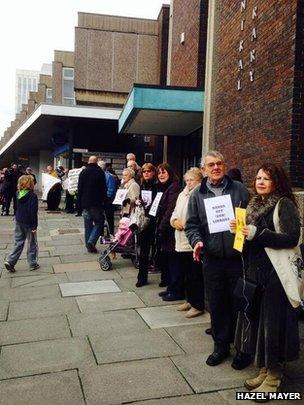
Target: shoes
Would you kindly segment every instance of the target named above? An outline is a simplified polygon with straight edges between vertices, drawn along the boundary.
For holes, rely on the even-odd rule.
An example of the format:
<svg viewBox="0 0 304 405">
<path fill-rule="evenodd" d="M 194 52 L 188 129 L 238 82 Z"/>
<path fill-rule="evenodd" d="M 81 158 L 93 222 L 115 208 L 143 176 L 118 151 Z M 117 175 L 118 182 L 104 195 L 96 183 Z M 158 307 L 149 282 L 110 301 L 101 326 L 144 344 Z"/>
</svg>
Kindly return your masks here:
<svg viewBox="0 0 304 405">
<path fill-rule="evenodd" d="M 211 328 L 207 328 L 205 331 L 206 334 L 208 335 L 212 335 L 212 329 Z"/>
<path fill-rule="evenodd" d="M 163 301 L 175 301 L 182 300 L 186 297 L 183 296 L 180 296 L 173 293 L 169 293 L 171 292 L 168 293 L 162 297 Z"/>
<path fill-rule="evenodd" d="M 253 401 L 258 402 L 267 402 L 269 399 L 269 394 L 272 393 L 276 393 L 281 391 L 282 379 L 283 377 L 282 368 L 278 366 L 277 368 L 268 369 L 267 372 L 266 377 L 262 383 L 261 385 L 251 391 L 251 392 L 255 392 L 264 393 L 266 398 L 264 399 L 256 399 Z"/>
<path fill-rule="evenodd" d="M 159 287 L 167 287 L 168 285 L 168 283 L 166 282 L 161 281 L 159 284 Z"/>
<path fill-rule="evenodd" d="M 244 385 L 249 391 L 250 391 L 257 388 L 263 383 L 267 376 L 267 369 L 264 367 L 260 369 L 259 372 L 258 376 L 254 377 L 255 378 L 245 380 Z"/>
<path fill-rule="evenodd" d="M 131 259 L 132 258 L 131 254 L 124 253 L 120 255 L 122 256 L 121 257 L 124 259 Z"/>
<path fill-rule="evenodd" d="M 241 352 L 237 352 L 237 353 L 233 359 L 231 366 L 233 368 L 236 370 L 241 370 L 247 367 L 251 364 L 252 360 L 252 357 L 248 354 Z"/>
<path fill-rule="evenodd" d="M 214 352 L 210 355 L 209 356 L 206 361 L 206 364 L 210 366 L 214 366 L 218 365 L 224 361 L 230 355 L 230 351 L 228 350 L 224 350 L 226 351 Z"/>
<path fill-rule="evenodd" d="M 204 312 L 204 311 L 196 309 L 197 308 L 191 307 L 187 313 L 186 316 L 186 318 L 193 318 L 203 314 Z"/>
<path fill-rule="evenodd" d="M 91 243 L 87 243 L 86 248 L 87 246 L 87 251 L 90 253 L 98 253 L 98 252 L 95 246 Z"/>
<path fill-rule="evenodd" d="M 187 311 L 191 309 L 191 304 L 190 304 L 187 302 L 184 303 L 178 306 L 177 310 L 180 311 Z"/>
<path fill-rule="evenodd" d="M 74 215 L 76 216 L 74 217 L 79 217 L 83 215 L 79 213 L 78 213 Z"/>
<path fill-rule="evenodd" d="M 40 266 L 37 262 L 36 264 L 31 267 L 30 266 L 30 271 L 36 270 L 40 268 Z"/>
<path fill-rule="evenodd" d="M 158 295 L 161 297 L 163 297 L 167 295 L 168 293 L 168 292 L 166 289 L 165 291 L 161 291 Z"/>
<path fill-rule="evenodd" d="M 136 287 L 139 287 L 137 288 L 144 286 L 148 284 L 148 282 L 146 281 L 139 281 L 136 283 Z"/>
<path fill-rule="evenodd" d="M 7 261 L 4 262 L 5 267 L 8 271 L 13 273 L 14 271 L 15 273 L 15 269 L 13 265 L 12 265 Z"/>
</svg>

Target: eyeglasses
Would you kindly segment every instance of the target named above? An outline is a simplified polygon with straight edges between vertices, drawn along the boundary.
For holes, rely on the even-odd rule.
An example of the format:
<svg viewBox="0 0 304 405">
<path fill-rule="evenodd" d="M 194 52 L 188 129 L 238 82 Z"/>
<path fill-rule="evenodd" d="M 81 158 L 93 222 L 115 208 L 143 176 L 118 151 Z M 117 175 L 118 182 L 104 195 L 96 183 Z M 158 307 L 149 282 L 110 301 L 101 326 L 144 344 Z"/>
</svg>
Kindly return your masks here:
<svg viewBox="0 0 304 405">
<path fill-rule="evenodd" d="M 142 170 L 142 173 L 151 172 L 152 172 L 152 170 L 146 169 L 147 170 Z"/>
<path fill-rule="evenodd" d="M 269 181 L 267 182 L 272 182 L 272 179 L 264 177 L 258 176 L 257 176 L 255 180 L 258 181 L 267 181 L 265 182 Z"/>
<path fill-rule="evenodd" d="M 218 161 L 216 162 L 211 162 L 206 164 L 206 165 L 208 168 L 212 168 L 216 166 L 221 167 L 225 164 L 224 163 L 223 161 Z"/>
</svg>

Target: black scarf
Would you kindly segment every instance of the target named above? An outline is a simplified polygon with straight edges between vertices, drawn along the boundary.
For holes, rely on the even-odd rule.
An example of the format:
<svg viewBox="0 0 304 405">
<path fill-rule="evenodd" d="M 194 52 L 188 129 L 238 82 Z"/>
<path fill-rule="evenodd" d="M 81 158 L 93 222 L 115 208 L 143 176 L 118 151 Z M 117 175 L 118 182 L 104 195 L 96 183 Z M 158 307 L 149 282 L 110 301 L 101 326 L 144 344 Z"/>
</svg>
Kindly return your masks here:
<svg viewBox="0 0 304 405">
<path fill-rule="evenodd" d="M 259 195 L 255 195 L 250 201 L 247 207 L 246 214 L 246 223 L 248 224 L 257 225 L 260 219 L 268 214 L 275 206 L 280 199 L 282 197 L 274 192 L 267 197 L 263 199 Z"/>
</svg>

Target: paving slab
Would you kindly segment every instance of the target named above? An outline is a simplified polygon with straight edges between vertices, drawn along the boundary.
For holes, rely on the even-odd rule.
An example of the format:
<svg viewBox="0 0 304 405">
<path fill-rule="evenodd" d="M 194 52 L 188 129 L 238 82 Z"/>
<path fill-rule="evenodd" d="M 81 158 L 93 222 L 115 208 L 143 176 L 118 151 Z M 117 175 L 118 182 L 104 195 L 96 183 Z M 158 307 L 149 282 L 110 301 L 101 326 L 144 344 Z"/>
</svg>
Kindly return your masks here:
<svg viewBox="0 0 304 405">
<path fill-rule="evenodd" d="M 137 296 L 134 292 L 120 292 L 118 293 L 110 293 L 99 295 L 86 296 L 82 297 L 77 297 L 76 300 L 80 309 L 80 311 L 84 313 L 88 312 L 92 312 L 109 311 L 121 309 L 127 309 L 145 307 L 145 305 Z"/>
<path fill-rule="evenodd" d="M 9 378 L 27 376 L 49 372 L 68 370 L 95 364 L 91 350 L 88 343 L 87 339 L 83 338 L 70 338 L 68 339 L 62 339 L 20 344 L 2 347 L 0 358 L 0 380 Z"/>
<path fill-rule="evenodd" d="M 15 273 L 11 273 L 5 270 L 4 271 L 4 277 L 7 278 L 13 278 L 29 276 L 38 275 L 52 274 L 53 273 L 53 269 L 51 265 L 43 265 L 38 269 L 34 271 L 31 271 L 28 266 L 26 267 L 21 268 L 23 269 L 18 268 L 18 264 L 17 264 Z"/>
<path fill-rule="evenodd" d="M 87 262 L 73 263 L 57 264 L 53 265 L 53 267 L 54 273 L 73 272 L 88 271 L 97 271 L 97 270 L 101 271 L 100 268 L 99 264 L 96 259 L 95 261 L 91 262 L 85 261 Z"/>
<path fill-rule="evenodd" d="M 99 335 L 99 333 L 111 333 L 114 335 L 143 330 L 149 328 L 135 310 L 119 310 L 117 311 L 99 313 L 75 314 L 68 315 L 69 322 L 73 336 L 95 335 Z"/>
<path fill-rule="evenodd" d="M 80 239 L 78 235 L 77 237 L 73 239 L 69 238 L 70 239 L 65 239 L 61 238 L 60 240 L 53 239 L 50 237 L 46 244 L 47 247 L 68 246 L 79 245 L 83 245 L 83 243 L 81 239 Z"/>
<path fill-rule="evenodd" d="M 184 302 L 184 300 L 168 302 L 163 301 L 161 297 L 159 297 L 159 293 L 164 290 L 164 289 L 154 285 L 149 288 L 148 289 L 149 285 L 148 284 L 147 288 L 144 287 L 137 289 L 134 290 L 136 293 L 145 304 L 150 307 L 161 306 L 172 306 L 172 305 L 176 306 L 177 303 L 180 304 Z"/>
<path fill-rule="evenodd" d="M 183 396 L 168 398 L 164 398 L 141 401 L 136 402 L 136 405 L 218 405 L 216 404 L 228 405 L 228 402 L 224 401 L 222 397 L 217 393 L 209 393 L 207 394 L 200 394 Z"/>
<path fill-rule="evenodd" d="M 157 328 L 170 327 L 182 325 L 200 324 L 209 323 L 211 318 L 207 312 L 200 316 L 195 318 L 187 319 L 181 311 L 177 311 L 177 305 L 166 305 L 166 306 L 146 308 L 141 308 L 136 310 L 139 314 L 150 327 L 151 328 Z"/>
<path fill-rule="evenodd" d="M 47 286 L 35 287 L 17 288 L 13 288 L 3 291 L 2 298 L 12 301 L 18 301 L 38 299 L 47 298 L 61 297 L 59 287 L 56 285 L 49 285 Z"/>
<path fill-rule="evenodd" d="M 151 359 L 146 360 L 113 364 L 100 366 L 93 369 L 90 373 L 80 374 L 86 399 L 90 405 L 113 404 L 119 404 L 127 402 L 158 397 L 164 397 L 176 395 L 190 394 L 192 391 L 169 359 Z"/>
<path fill-rule="evenodd" d="M 99 255 L 97 254 L 84 254 L 80 255 L 66 255 L 60 256 L 61 262 L 64 263 L 71 263 L 90 262 L 97 262 Z"/>
<path fill-rule="evenodd" d="M 5 273 L 4 270 L 2 275 L 1 273 L 0 284 L 0 289 L 3 288 L 8 289 L 6 288 L 10 288 L 11 284 L 11 278 L 6 278 L 4 274 Z M 1 293 L 0 295 L 1 297 Z"/>
<path fill-rule="evenodd" d="M 114 279 L 116 284 L 118 285 L 117 280 L 121 278 L 119 274 L 114 270 L 108 271 L 103 271 L 99 270 L 87 270 L 83 272 L 79 271 L 67 272 L 66 274 L 69 281 L 75 282 L 86 281 L 101 280 Z"/>
<path fill-rule="evenodd" d="M 19 287 L 17 288 L 32 287 L 48 285 L 55 285 L 61 283 L 67 282 L 68 280 L 66 275 L 64 274 L 60 274 L 56 275 L 52 274 L 39 275 L 35 275 L 35 273 L 31 272 L 32 276 L 21 277 L 15 278 L 12 281 L 12 288 Z"/>
<path fill-rule="evenodd" d="M 63 297 L 73 296 L 88 295 L 107 293 L 117 292 L 121 291 L 117 285 L 113 280 L 103 280 L 99 281 L 93 281 L 77 282 L 73 283 L 69 282 L 67 283 L 59 284 L 60 289 Z"/>
<path fill-rule="evenodd" d="M 0 243 L 0 250 L 6 249 L 7 248 L 7 244 L 5 243 Z"/>
<path fill-rule="evenodd" d="M 43 250 L 43 252 L 39 247 L 38 261 L 41 261 L 42 258 L 50 257 L 50 255 L 49 251 L 47 251 Z M 27 255 L 25 250 L 24 250 L 20 257 L 20 260 L 24 260 L 27 259 Z"/>
<path fill-rule="evenodd" d="M 47 257 L 39 258 L 39 263 L 41 267 L 45 266 L 46 265 L 53 265 L 61 262 L 59 258 L 60 257 L 55 256 L 53 257 Z M 21 270 L 30 268 L 26 260 L 19 260 L 16 266 L 16 270 Z"/>
<path fill-rule="evenodd" d="M 56 317 L 52 317 L 32 319 L 18 320 L 3 322 L 0 323 L 0 345 L 4 345 L 37 341 L 69 337 L 71 336 L 69 326 L 65 316 L 58 316 Z"/>
<path fill-rule="evenodd" d="M 76 369 L 71 371 L 67 371 L 14 379 L 1 381 L 0 388 L 0 405 L 24 405 L 28 404 L 33 405 L 65 405 L 69 404 L 78 405 L 85 405 L 78 376 Z"/>
<path fill-rule="evenodd" d="M 144 359 L 161 357 L 165 357 L 184 354 L 182 350 L 164 330 L 150 330 L 146 330 L 129 332 L 122 335 L 115 335 L 107 333 L 97 336 L 90 336 L 89 338 L 98 364 L 110 363 Z"/>
<path fill-rule="evenodd" d="M 166 328 L 167 333 L 171 336 L 174 340 L 187 354 L 196 353 L 201 353 L 212 354 L 214 345 L 213 338 L 205 333 L 205 329 L 211 325 L 203 325 L 198 325 L 177 326 L 179 327 Z"/>
<path fill-rule="evenodd" d="M 0 301 L 0 321 L 5 321 L 7 317 L 8 311 L 9 302 L 7 301 Z M 1 290 L 0 293 L 1 295 Z"/>
<path fill-rule="evenodd" d="M 92 254 L 88 254 L 87 250 L 83 244 L 79 244 L 77 245 L 54 246 L 54 251 L 52 254 L 60 256 L 75 254 L 79 255 L 80 254 L 88 256 Z"/>
<path fill-rule="evenodd" d="M 196 353 L 188 355 L 172 357 L 172 360 L 192 388 L 196 393 L 200 393 L 232 388 L 243 387 L 243 381 L 256 373 L 256 369 L 252 366 L 240 371 L 232 369 L 231 366 L 232 356 L 226 360 L 218 367 L 210 367 L 205 362 L 208 355 Z"/>
<path fill-rule="evenodd" d="M 71 297 L 69 298 L 49 298 L 35 300 L 16 302 L 11 302 L 9 308 L 8 320 L 28 319 L 35 318 L 42 318 L 59 315 L 78 313 L 80 312 L 77 304 L 75 298 Z"/>
</svg>

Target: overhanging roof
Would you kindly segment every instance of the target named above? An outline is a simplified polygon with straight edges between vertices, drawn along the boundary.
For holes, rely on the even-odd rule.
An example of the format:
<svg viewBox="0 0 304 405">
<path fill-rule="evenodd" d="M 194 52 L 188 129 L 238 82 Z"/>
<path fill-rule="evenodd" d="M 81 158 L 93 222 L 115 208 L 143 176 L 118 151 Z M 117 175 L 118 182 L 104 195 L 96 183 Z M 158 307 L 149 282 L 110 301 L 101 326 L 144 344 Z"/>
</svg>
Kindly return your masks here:
<svg viewBox="0 0 304 405">
<path fill-rule="evenodd" d="M 13 148 L 15 153 L 32 153 L 44 149 L 52 149 L 54 145 L 50 142 L 56 128 L 70 128 L 82 119 L 97 120 L 118 120 L 121 110 L 117 108 L 102 108 L 86 106 L 70 106 L 47 104 L 41 104 L 26 120 L 4 146 L 0 151 L 0 158 L 7 153 Z"/>
<path fill-rule="evenodd" d="M 135 84 L 121 113 L 119 119 L 119 133 L 143 134 L 152 135 L 178 135 L 185 136 L 199 128 L 202 127 L 204 106 L 204 92 L 199 89 L 184 87 L 165 87 Z"/>
</svg>

